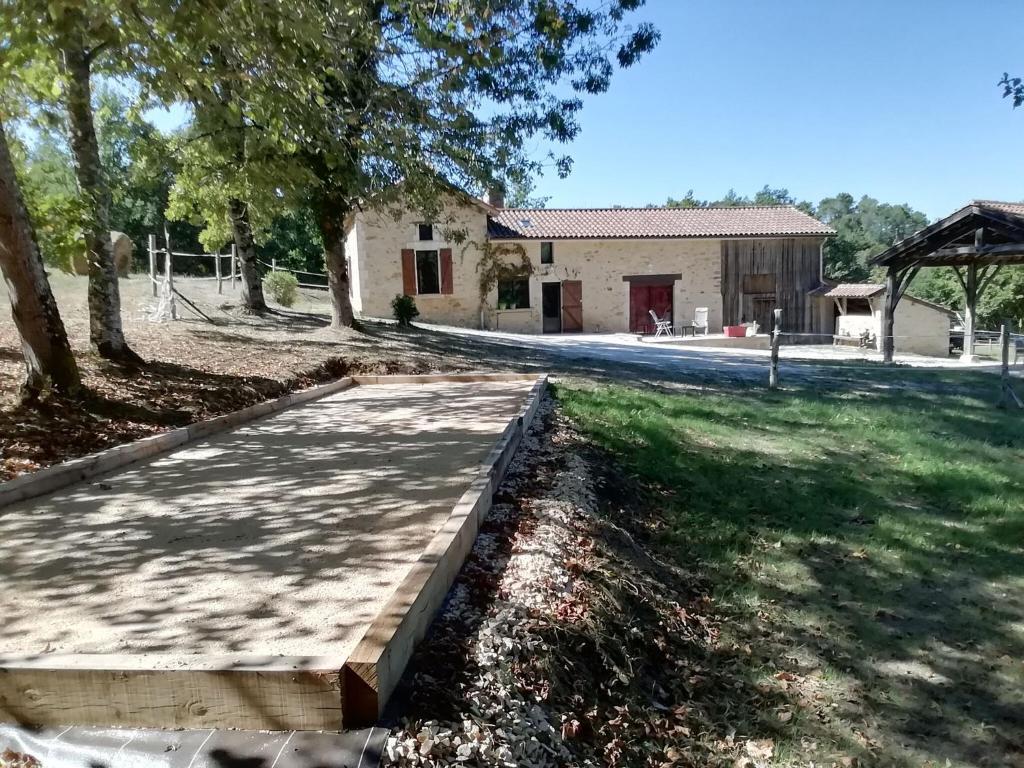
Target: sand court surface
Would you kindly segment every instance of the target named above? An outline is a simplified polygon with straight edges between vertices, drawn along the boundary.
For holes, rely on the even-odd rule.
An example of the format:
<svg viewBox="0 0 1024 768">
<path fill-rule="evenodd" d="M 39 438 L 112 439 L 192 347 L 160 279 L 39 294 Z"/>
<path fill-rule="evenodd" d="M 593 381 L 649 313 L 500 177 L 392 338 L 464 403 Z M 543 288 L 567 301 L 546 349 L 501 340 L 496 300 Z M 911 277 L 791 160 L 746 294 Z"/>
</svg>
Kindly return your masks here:
<svg viewBox="0 0 1024 768">
<path fill-rule="evenodd" d="M 356 387 L 289 409 L 104 476 L 0 510 L 0 666 L 9 657 L 79 654 L 120 654 L 137 660 L 158 658 L 164 668 L 190 664 L 190 657 L 245 655 L 345 657 L 441 526 L 530 392 L 531 380 L 468 383 L 384 384 Z"/>
<path fill-rule="evenodd" d="M 230 415 L 69 463 L 1 486 L 0 499 L 25 499 L 0 508 L 0 723 L 35 726 L 79 726 L 270 731 L 331 731 L 372 725 L 378 720 L 470 548 L 504 472 L 538 408 L 547 378 L 513 374 L 461 374 L 428 376 L 359 376 L 303 391 Z"/>
</svg>

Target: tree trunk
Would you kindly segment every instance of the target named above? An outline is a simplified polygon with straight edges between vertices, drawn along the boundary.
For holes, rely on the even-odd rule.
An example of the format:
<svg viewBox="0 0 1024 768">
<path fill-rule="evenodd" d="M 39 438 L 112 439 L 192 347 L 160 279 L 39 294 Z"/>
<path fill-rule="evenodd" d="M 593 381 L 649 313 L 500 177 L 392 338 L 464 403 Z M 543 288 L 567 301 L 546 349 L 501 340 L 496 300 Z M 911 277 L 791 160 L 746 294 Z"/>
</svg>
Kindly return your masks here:
<svg viewBox="0 0 1024 768">
<path fill-rule="evenodd" d="M 87 219 L 84 226 L 84 236 L 88 261 L 90 332 L 91 344 L 102 357 L 123 362 L 141 362 L 125 341 L 121 322 L 118 277 L 112 251 L 109 216 L 110 195 L 100 159 L 93 118 L 90 81 L 91 69 L 90 53 L 85 48 L 83 37 L 84 19 L 77 19 L 77 23 L 65 21 L 69 30 L 62 42 L 59 57 L 62 71 L 66 79 L 65 96 L 68 119 L 69 142 L 73 153 L 75 174 L 85 205 Z"/>
<path fill-rule="evenodd" d="M 44 267 L 31 224 L 17 181 L 2 122 L 0 124 L 0 268 L 8 288 L 14 322 L 20 336 L 26 370 L 23 397 L 31 400 L 50 387 L 71 395 L 82 386 L 76 360 L 71 351 L 60 315 L 45 274 Z"/>
<path fill-rule="evenodd" d="M 263 313 L 268 311 L 259 274 L 254 239 L 247 206 L 243 201 L 233 198 L 228 201 L 228 213 L 232 229 L 233 237 L 239 259 L 240 271 L 242 278 L 242 297 L 244 307 L 250 312 Z"/>
<path fill-rule="evenodd" d="M 354 314 L 352 308 L 350 294 L 350 281 L 345 251 L 345 242 L 344 221 L 348 206 L 330 194 L 318 201 L 317 213 L 318 224 L 324 244 L 325 258 L 325 266 L 328 276 L 328 284 L 331 301 L 332 328 L 354 327 Z"/>
</svg>

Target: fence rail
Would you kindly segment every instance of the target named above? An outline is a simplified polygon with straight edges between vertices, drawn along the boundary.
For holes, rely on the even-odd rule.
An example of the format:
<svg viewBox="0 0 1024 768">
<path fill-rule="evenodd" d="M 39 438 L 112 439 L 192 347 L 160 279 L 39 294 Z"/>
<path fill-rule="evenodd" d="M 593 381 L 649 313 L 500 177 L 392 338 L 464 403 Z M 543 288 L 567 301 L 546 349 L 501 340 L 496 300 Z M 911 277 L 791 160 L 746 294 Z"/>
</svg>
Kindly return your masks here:
<svg viewBox="0 0 1024 768">
<path fill-rule="evenodd" d="M 299 287 L 311 289 L 327 290 L 329 287 L 327 274 L 287 268 L 277 265 L 275 258 L 270 263 L 260 260 L 256 262 L 274 272 L 282 271 L 290 273 L 297 276 Z M 299 275 L 304 275 L 323 279 L 324 283 L 315 283 L 303 282 Z"/>
</svg>

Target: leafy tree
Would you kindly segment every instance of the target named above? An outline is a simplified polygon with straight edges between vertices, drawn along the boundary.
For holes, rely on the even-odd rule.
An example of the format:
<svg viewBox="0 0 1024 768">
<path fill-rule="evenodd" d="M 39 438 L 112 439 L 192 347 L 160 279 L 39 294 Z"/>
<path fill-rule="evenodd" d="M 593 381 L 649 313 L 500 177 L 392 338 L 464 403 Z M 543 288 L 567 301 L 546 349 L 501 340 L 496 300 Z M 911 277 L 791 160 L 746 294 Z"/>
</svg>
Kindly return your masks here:
<svg viewBox="0 0 1024 768">
<path fill-rule="evenodd" d="M 35 132 L 35 141 L 30 144 L 10 137 L 8 141 L 13 162 L 19 176 L 23 198 L 34 224 L 37 243 L 45 264 L 68 271 L 75 256 L 83 253 L 85 247 L 82 235 L 84 215 L 66 143 L 51 130 L 41 129 Z"/>
<path fill-rule="evenodd" d="M 501 179 L 515 183 L 542 166 L 526 154 L 525 139 L 540 133 L 552 142 L 568 142 L 577 135 L 581 95 L 606 91 L 616 65 L 628 67 L 655 45 L 659 34 L 646 23 L 626 32 L 623 23 L 627 13 L 639 7 L 643 0 L 614 0 L 598 9 L 582 9 L 569 0 L 471 0 L 460 3 L 437 3 L 432 0 L 376 0 L 357 6 L 328 4 L 322 17 L 324 36 L 307 40 L 303 58 L 319 85 L 314 98 L 291 104 L 285 113 L 303 137 L 302 154 L 316 181 L 310 195 L 323 241 L 331 291 L 333 325 L 351 325 L 352 315 L 344 250 L 345 222 L 363 200 L 381 206 L 400 201 L 430 215 L 439 213 L 442 194 L 453 187 L 478 191 Z M 568 172 L 572 162 L 565 156 L 551 158 L 561 174 Z"/>
<path fill-rule="evenodd" d="M 508 184 L 506 191 L 506 206 L 514 208 L 545 208 L 551 197 L 534 195 L 535 183 L 531 176 Z"/>
<path fill-rule="evenodd" d="M 29 216 L 20 192 L 3 125 L 0 120 L 0 267 L 10 295 L 13 319 L 21 340 L 26 372 L 22 393 L 24 398 L 33 399 L 49 386 L 67 393 L 74 393 L 81 385 L 78 368 L 70 348 L 62 321 L 48 282 Z"/>
<path fill-rule="evenodd" d="M 708 201 L 697 199 L 694 195 L 694 189 L 689 189 L 684 197 L 677 199 L 670 197 L 666 200 L 665 207 L 672 208 L 694 208 L 709 207 Z"/>
<path fill-rule="evenodd" d="M 89 265 L 89 287 L 90 341 L 101 356 L 118 361 L 139 362 L 139 358 L 128 348 L 121 325 L 119 289 L 110 236 L 111 193 L 100 157 L 92 105 L 92 76 L 109 62 L 115 70 L 129 58 L 123 51 L 131 42 L 131 31 L 137 28 L 130 14 L 123 14 L 115 3 L 72 0 L 53 0 L 42 6 L 27 0 L 16 0 L 0 8 L 0 26 L 4 31 L 4 63 L 0 85 L 10 97 L 14 92 L 37 101 L 36 115 L 65 127 L 81 204 L 81 220 Z"/>
<path fill-rule="evenodd" d="M 1006 320 L 1011 320 L 1018 329 L 1024 327 L 1024 268 L 1017 266 L 1005 266 L 994 278 L 980 299 L 978 307 L 978 326 L 995 330 Z M 958 311 L 963 311 L 965 302 L 964 291 L 950 267 L 922 270 L 910 287 L 910 292 L 915 295 L 950 307 Z"/>
<path fill-rule="evenodd" d="M 275 217 L 266 229 L 258 233 L 258 252 L 264 262 L 276 261 L 278 265 L 290 269 L 318 273 L 323 272 L 323 247 L 318 227 L 312 211 L 306 206 L 298 206 Z"/>
<path fill-rule="evenodd" d="M 771 205 L 775 204 L 784 205 L 796 205 L 796 200 L 789 193 L 788 189 L 784 188 L 771 188 L 766 184 L 761 190 L 756 193 L 753 199 L 753 204 L 758 205 Z"/>
<path fill-rule="evenodd" d="M 753 201 L 748 197 L 737 194 L 731 187 L 723 198 L 708 205 L 715 207 L 734 207 L 751 205 Z"/>
<path fill-rule="evenodd" d="M 255 312 L 266 311 L 256 253 L 261 236 L 277 217 L 301 206 L 313 180 L 299 158 L 297 138 L 322 127 L 322 119 L 308 120 L 324 103 L 315 99 L 313 69 L 326 64 L 316 55 L 327 50 L 325 40 L 344 48 L 344 30 L 327 24 L 330 11 L 354 12 L 358 4 L 338 0 L 253 5 L 247 2 L 219 4 L 214 14 L 201 7 L 191 7 L 175 15 L 174 26 L 178 33 L 172 42 L 153 43 L 161 62 L 171 62 L 143 79 L 148 90 L 164 102 L 182 101 L 191 105 L 194 121 L 175 146 L 180 167 L 171 196 L 169 216 L 203 223 L 202 241 L 208 249 L 220 248 L 226 240 L 234 241 L 240 261 L 244 307 Z M 175 78 L 166 77 L 166 68 L 187 73 Z M 298 114 L 293 122 L 286 121 L 291 110 Z"/>
<path fill-rule="evenodd" d="M 106 85 L 97 90 L 95 116 L 100 158 L 111 192 L 110 222 L 113 228 L 126 233 L 133 241 L 137 257 L 146 252 L 149 234 L 161 233 L 166 225 L 165 212 L 168 205 L 170 190 L 174 182 L 176 164 L 169 139 L 142 117 L 137 99 Z M 181 250 L 192 250 L 196 242 L 195 233 L 190 228 L 174 227 L 174 244 Z"/>
<path fill-rule="evenodd" d="M 841 193 L 835 197 L 823 199 L 814 211 L 819 220 L 835 229 L 838 235 L 825 242 L 826 277 L 843 281 L 864 281 L 872 278 L 868 260 L 892 245 L 927 225 L 927 216 L 906 204 L 881 203 L 873 198 L 864 195 L 857 203 L 849 193 Z"/>
</svg>

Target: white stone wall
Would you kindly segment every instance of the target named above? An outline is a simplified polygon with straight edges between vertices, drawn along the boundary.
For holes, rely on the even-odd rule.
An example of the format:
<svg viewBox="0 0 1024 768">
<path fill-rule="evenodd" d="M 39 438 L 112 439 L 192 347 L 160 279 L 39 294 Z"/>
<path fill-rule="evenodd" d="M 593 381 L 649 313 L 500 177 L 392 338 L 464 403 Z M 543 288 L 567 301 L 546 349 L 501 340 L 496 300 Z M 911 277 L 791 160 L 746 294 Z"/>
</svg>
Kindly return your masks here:
<svg viewBox="0 0 1024 768">
<path fill-rule="evenodd" d="M 720 240 L 665 240 L 555 240 L 553 247 L 553 265 L 540 265 L 540 241 L 523 241 L 519 243 L 526 251 L 535 270 L 530 282 L 530 320 L 522 322 L 532 326 L 534 332 L 541 332 L 541 283 L 551 281 L 580 280 L 582 284 L 583 332 L 626 332 L 629 324 L 629 283 L 622 278 L 629 275 L 681 274 L 683 278 L 674 282 L 673 305 L 674 323 L 692 322 L 696 307 L 708 307 L 711 332 L 721 330 L 722 304 L 720 288 Z M 500 326 L 505 318 L 499 318 Z"/>
<path fill-rule="evenodd" d="M 483 209 L 453 202 L 444 208 L 443 221 L 434 223 L 434 241 L 418 241 L 417 224 L 424 221 L 423 215 L 407 213 L 397 220 L 387 212 L 366 211 L 356 214 L 353 229 L 356 233 L 357 260 L 359 267 L 359 316 L 389 318 L 392 314 L 390 304 L 393 298 L 403 292 L 401 249 L 428 250 L 453 249 L 453 294 L 415 295 L 420 321 L 472 327 L 478 327 L 480 322 L 479 278 L 476 267 L 481 255 L 477 245 L 486 241 L 486 216 Z M 456 242 L 456 232 L 460 232 L 465 239 L 463 243 Z"/>
<path fill-rule="evenodd" d="M 674 282 L 674 323 L 692 322 L 696 307 L 708 307 L 710 332 L 721 331 L 722 305 L 720 289 L 720 240 L 656 240 L 594 240 L 554 241 L 554 264 L 540 264 L 540 241 L 521 241 L 535 271 L 530 280 L 530 308 L 525 310 L 496 311 L 497 289 L 492 290 L 485 303 L 482 321 L 489 328 L 522 333 L 541 333 L 541 283 L 551 281 L 578 280 L 582 282 L 583 332 L 625 332 L 629 323 L 629 283 L 622 279 L 626 275 L 681 274 L 683 278 Z M 396 220 L 387 213 L 359 212 L 348 240 L 353 265 L 353 307 L 363 317 L 391 317 L 391 298 L 402 292 L 401 249 L 439 250 L 445 246 L 453 249 L 453 295 L 415 296 L 421 321 L 475 327 L 481 324 L 478 263 L 482 255 L 478 245 L 486 240 L 486 215 L 483 209 L 453 204 L 445 208 L 445 224 L 435 226 L 435 243 L 417 242 L 416 225 L 423 217 L 409 213 Z M 444 228 L 464 230 L 468 241 L 460 245 L 444 233 Z"/>
<path fill-rule="evenodd" d="M 897 305 L 894 321 L 895 349 L 896 353 L 913 354 L 937 357 L 947 357 L 949 353 L 949 335 L 951 320 L 948 314 L 929 305 L 916 301 L 911 296 L 905 296 Z M 877 296 L 871 299 L 872 314 L 856 314 L 838 315 L 836 319 L 836 335 L 857 337 L 866 329 L 876 336 L 880 350 L 882 337 L 884 296 Z"/>
<path fill-rule="evenodd" d="M 897 305 L 894 320 L 895 349 L 897 353 L 905 353 L 941 357 L 947 357 L 949 353 L 950 316 L 944 312 L 905 295 Z M 881 333 L 883 296 L 873 300 L 878 322 L 879 334 Z"/>
</svg>

